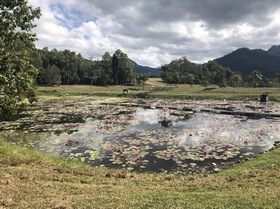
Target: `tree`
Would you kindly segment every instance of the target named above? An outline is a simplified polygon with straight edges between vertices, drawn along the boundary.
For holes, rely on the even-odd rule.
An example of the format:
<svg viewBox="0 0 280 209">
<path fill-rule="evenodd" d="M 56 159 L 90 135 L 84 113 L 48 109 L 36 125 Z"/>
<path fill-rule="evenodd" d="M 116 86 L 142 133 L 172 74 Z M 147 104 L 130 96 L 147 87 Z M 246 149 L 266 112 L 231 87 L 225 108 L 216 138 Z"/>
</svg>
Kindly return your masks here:
<svg viewBox="0 0 280 209">
<path fill-rule="evenodd" d="M 60 85 L 61 83 L 61 70 L 54 64 L 50 65 L 48 65 L 48 66 L 43 72 L 42 79 L 43 77 L 43 84 L 50 86 L 56 85 Z"/>
<path fill-rule="evenodd" d="M 191 84 L 195 83 L 195 75 L 197 71 L 197 68 L 195 64 L 190 62 L 186 57 L 183 57 L 172 61 L 170 64 L 161 66 L 161 70 L 164 72 L 161 75 L 162 79 L 166 82 L 168 83 L 172 83 L 177 84 L 186 83 L 190 82 Z M 191 74 L 189 77 L 188 74 Z"/>
<path fill-rule="evenodd" d="M 101 65 L 102 69 L 101 74 L 102 79 L 100 83 L 100 84 L 104 85 L 113 84 L 114 82 L 113 76 L 112 61 L 112 56 L 108 53 L 110 52 L 105 52 L 105 53 L 102 57 Z"/>
<path fill-rule="evenodd" d="M 255 88 L 261 84 L 263 79 L 263 77 L 261 73 L 259 71 L 255 70 L 254 71 L 253 70 L 249 76 L 249 81 L 251 86 Z"/>
<path fill-rule="evenodd" d="M 193 85 L 195 80 L 195 76 L 191 73 L 187 74 L 184 76 L 184 83 L 186 83 L 192 85 Z"/>
<path fill-rule="evenodd" d="M 219 86 L 219 87 L 234 86 L 241 86 L 243 79 L 241 75 L 232 71 L 230 68 L 225 68 L 217 63 L 216 61 L 208 61 L 207 63 L 202 66 L 202 68 L 204 72 L 205 75 L 208 75 L 209 79 L 208 79 L 204 76 L 203 75 L 204 78 L 201 83 L 203 83 L 208 84 L 208 83 Z"/>
<path fill-rule="evenodd" d="M 215 61 L 208 61 L 205 66 L 207 67 L 210 73 L 210 83 L 214 85 L 216 85 L 220 87 L 225 87 L 227 84 L 227 79 L 226 72 L 227 70 L 225 69 Z"/>
<path fill-rule="evenodd" d="M 92 61 L 93 60 L 84 59 L 81 64 L 81 68 L 78 71 L 78 75 L 80 80 L 80 84 L 92 84 L 92 79 L 94 74 L 94 70 L 95 68 L 96 62 Z"/>
<path fill-rule="evenodd" d="M 229 81 L 229 85 L 233 87 L 238 87 L 242 86 L 243 80 L 243 78 L 241 74 L 240 73 L 236 73 L 236 72 L 230 77 Z"/>
<path fill-rule="evenodd" d="M 116 53 L 114 53 L 112 60 L 113 78 L 114 76 L 114 84 L 117 85 L 119 84 L 119 71 L 120 73 L 119 60 L 120 58 L 118 57 Z"/>
<path fill-rule="evenodd" d="M 0 3 L 0 95 L 0 120 L 8 119 L 12 114 L 18 112 L 24 105 L 25 99 L 28 99 L 30 103 L 35 102 L 36 98 L 33 84 L 38 71 L 32 64 L 32 53 L 35 49 L 34 42 L 36 39 L 36 34 L 31 31 L 35 27 L 34 20 L 40 17 L 40 9 L 29 6 L 27 0 L 1 0 Z"/>
<path fill-rule="evenodd" d="M 136 81 L 139 86 L 142 85 L 142 90 L 144 90 L 145 84 L 145 83 L 149 78 L 151 75 L 149 74 L 136 74 Z M 139 88 L 140 90 L 140 87 Z"/>
<path fill-rule="evenodd" d="M 64 85 L 73 84 L 78 84 L 80 80 L 79 76 L 78 78 L 78 73 L 80 66 L 81 68 L 82 57 L 80 54 L 76 55 L 76 53 L 69 50 L 65 50 L 61 52 L 59 52 L 59 57 L 58 55 L 59 61 L 58 59 L 59 63 L 57 66 L 58 67 L 62 70 L 62 82 Z"/>
<path fill-rule="evenodd" d="M 112 60 L 112 65 L 114 81 L 115 85 L 120 85 L 118 84 L 125 85 L 130 85 L 134 84 L 135 79 L 134 66 L 133 64 L 125 53 L 123 53 L 119 48 L 114 54 Z"/>
</svg>

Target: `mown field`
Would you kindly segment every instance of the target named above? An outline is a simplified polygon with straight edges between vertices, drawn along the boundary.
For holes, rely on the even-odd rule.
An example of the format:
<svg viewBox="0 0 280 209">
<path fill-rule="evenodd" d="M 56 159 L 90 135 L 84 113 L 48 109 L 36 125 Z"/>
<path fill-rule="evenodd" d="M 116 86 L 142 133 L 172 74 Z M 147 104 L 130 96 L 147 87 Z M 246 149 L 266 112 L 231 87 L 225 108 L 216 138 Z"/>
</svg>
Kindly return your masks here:
<svg viewBox="0 0 280 209">
<path fill-rule="evenodd" d="M 143 86 L 87 86 L 83 85 L 48 87 L 38 87 L 37 91 L 39 96 L 54 96 L 56 97 L 60 95 L 79 96 L 83 95 L 88 96 L 102 96 L 125 97 L 132 97 L 145 98 L 149 97 L 164 98 L 171 98 L 194 99 L 220 99 L 239 100 L 246 99 L 255 100 L 259 99 L 261 94 L 268 94 L 270 100 L 280 101 L 280 89 L 276 88 L 234 88 L 232 87 L 220 88 L 216 86 L 210 86 L 204 87 L 196 85 L 188 85 L 184 84 L 178 85 L 171 84 L 165 85 L 160 78 L 151 78 L 145 83 L 143 91 Z M 128 89 L 128 93 L 123 93 L 123 89 Z"/>
<path fill-rule="evenodd" d="M 147 173 L 140 174 L 123 170 L 112 170 L 105 168 L 97 168 L 88 166 L 76 161 L 55 157 L 51 157 L 36 151 L 19 147 L 0 139 L 0 208 L 107 208 L 280 208 L 280 202 L 279 196 L 280 188 L 280 148 L 276 148 L 253 159 L 239 163 L 235 167 L 212 174 L 197 174 L 179 175 L 163 173 L 159 174 Z M 42 102 L 56 102 L 64 100 L 71 96 L 71 99 L 88 95 L 118 97 L 134 97 L 191 98 L 198 99 L 202 98 L 219 99 L 248 99 L 257 100 L 262 93 L 269 93 L 269 99 L 280 101 L 280 92 L 275 88 L 225 88 L 190 86 L 186 85 L 172 86 L 166 86 L 157 79 L 149 79 L 143 91 L 137 87 L 111 86 L 107 87 L 79 86 L 38 87 L 38 93 Z M 123 89 L 129 89 L 128 94 L 123 94 Z"/>
</svg>

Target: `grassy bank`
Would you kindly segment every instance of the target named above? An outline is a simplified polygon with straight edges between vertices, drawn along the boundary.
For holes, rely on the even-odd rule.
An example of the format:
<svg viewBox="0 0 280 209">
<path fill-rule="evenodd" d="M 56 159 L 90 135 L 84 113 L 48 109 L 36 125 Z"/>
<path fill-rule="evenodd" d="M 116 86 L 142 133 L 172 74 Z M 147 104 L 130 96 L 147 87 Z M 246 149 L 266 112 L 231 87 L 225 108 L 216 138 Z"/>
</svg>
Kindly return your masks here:
<svg viewBox="0 0 280 209">
<path fill-rule="evenodd" d="M 246 99 L 257 100 L 260 96 L 260 94 L 269 93 L 269 100 L 280 101 L 280 90 L 276 88 L 234 88 L 230 87 L 224 88 L 219 88 L 216 86 L 212 86 L 204 87 L 196 85 L 187 85 L 183 84 L 179 85 L 167 85 L 163 83 L 160 79 L 156 78 L 150 78 L 145 85 L 144 91 L 142 87 L 134 86 L 103 86 L 77 85 L 67 86 L 45 87 L 38 87 L 37 91 L 40 96 L 54 96 L 56 97 L 68 95 L 69 96 L 80 96 L 84 95 L 89 96 L 103 96 L 126 97 L 139 97 L 176 98 L 183 98 L 206 99 L 224 99 L 235 100 Z M 128 89 L 128 93 L 123 93 L 123 89 Z"/>
<path fill-rule="evenodd" d="M 280 190 L 280 149 L 275 149 L 269 153 L 265 153 L 253 160 L 241 163 L 235 168 L 206 176 L 179 176 L 164 174 L 139 174 L 131 173 L 121 170 L 110 170 L 103 168 L 93 168 L 77 162 L 69 161 L 65 159 L 49 157 L 36 151 L 19 148 L 0 139 L 0 208 L 122 208 L 277 208 L 280 204 L 279 194 Z"/>
</svg>

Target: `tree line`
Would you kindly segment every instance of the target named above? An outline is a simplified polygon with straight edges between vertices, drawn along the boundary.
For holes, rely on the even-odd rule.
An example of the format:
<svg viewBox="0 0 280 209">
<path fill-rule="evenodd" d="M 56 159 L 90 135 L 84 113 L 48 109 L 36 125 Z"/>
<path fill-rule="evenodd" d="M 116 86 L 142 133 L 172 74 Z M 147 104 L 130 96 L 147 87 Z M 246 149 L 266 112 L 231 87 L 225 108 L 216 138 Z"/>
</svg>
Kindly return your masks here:
<svg viewBox="0 0 280 209">
<path fill-rule="evenodd" d="M 49 86 L 58 85 L 71 85 L 75 84 L 94 85 L 141 85 L 149 78 L 150 74 L 139 74 L 135 73 L 134 66 L 133 64 L 126 54 L 119 49 L 111 56 L 109 52 L 105 52 L 101 60 L 85 59 L 80 54 L 76 54 L 75 52 L 68 50 L 59 51 L 55 49 L 49 50 L 46 46 L 45 48 L 36 50 L 36 55 L 34 60 L 34 64 L 39 70 L 39 72 L 36 80 L 38 85 L 45 85 Z"/>
<path fill-rule="evenodd" d="M 220 87 L 270 87 L 280 82 L 280 74 L 276 72 L 275 78 L 271 80 L 263 76 L 260 71 L 256 70 L 252 70 L 248 76 L 244 76 L 239 72 L 232 71 L 230 68 L 224 67 L 220 65 L 215 61 L 209 61 L 201 65 L 197 65 L 191 62 L 185 57 L 180 58 L 172 61 L 168 64 L 162 65 L 161 69 L 162 71 L 161 77 L 164 82 L 174 84 L 188 84 L 193 85 L 193 84 L 205 86 L 212 85 L 216 85 Z"/>
<path fill-rule="evenodd" d="M 34 65 L 39 69 L 39 73 L 37 77 L 37 83 L 40 85 L 63 85 L 80 84 L 103 85 L 133 85 L 135 82 L 135 76 L 134 67 L 132 63 L 129 59 L 127 55 L 120 50 L 116 50 L 112 57 L 107 51 L 103 56 L 101 60 L 84 59 L 81 55 L 69 50 L 59 51 L 55 49 L 49 50 L 46 46 L 45 48 L 37 50 L 37 55 L 34 61 Z"/>
<path fill-rule="evenodd" d="M 101 60 L 86 59 L 72 51 L 68 50 L 59 51 L 55 49 L 50 50 L 46 47 L 42 49 L 37 49 L 33 65 L 40 70 L 36 80 L 38 85 L 46 85 L 50 86 L 57 85 L 70 85 L 74 84 L 97 85 L 141 85 L 151 76 L 148 74 L 139 74 L 135 73 L 134 66 L 133 64 L 127 55 L 119 49 L 111 56 L 109 52 L 105 52 Z M 274 80 L 270 80 L 266 78 L 257 70 L 253 70 L 250 75 L 244 76 L 239 72 L 233 71 L 229 68 L 224 67 L 220 65 L 215 61 L 209 61 L 202 65 L 197 65 L 191 62 L 186 57 L 182 57 L 172 61 L 168 64 L 161 65 L 161 70 L 162 72 L 160 76 L 164 82 L 172 84 L 184 84 L 208 86 L 209 85 L 216 85 L 220 87 L 236 87 L 245 86 L 258 87 L 271 86 L 279 81 L 279 74 L 276 75 Z"/>
</svg>

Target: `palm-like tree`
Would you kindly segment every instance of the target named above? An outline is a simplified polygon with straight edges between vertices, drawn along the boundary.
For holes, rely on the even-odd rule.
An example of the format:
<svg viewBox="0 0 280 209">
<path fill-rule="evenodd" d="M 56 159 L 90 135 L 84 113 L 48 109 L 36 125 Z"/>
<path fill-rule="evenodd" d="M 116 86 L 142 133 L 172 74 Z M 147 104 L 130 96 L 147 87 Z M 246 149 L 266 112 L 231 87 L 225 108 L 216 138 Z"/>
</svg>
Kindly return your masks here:
<svg viewBox="0 0 280 209">
<path fill-rule="evenodd" d="M 259 85 L 263 78 L 262 74 L 258 71 L 257 70 L 253 70 L 255 71 L 252 71 L 249 77 L 251 81 L 252 86 L 255 88 Z"/>
</svg>

